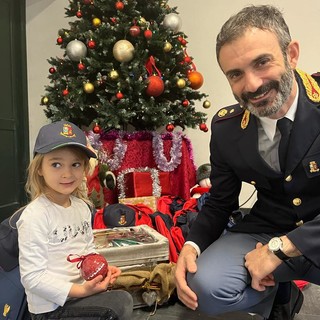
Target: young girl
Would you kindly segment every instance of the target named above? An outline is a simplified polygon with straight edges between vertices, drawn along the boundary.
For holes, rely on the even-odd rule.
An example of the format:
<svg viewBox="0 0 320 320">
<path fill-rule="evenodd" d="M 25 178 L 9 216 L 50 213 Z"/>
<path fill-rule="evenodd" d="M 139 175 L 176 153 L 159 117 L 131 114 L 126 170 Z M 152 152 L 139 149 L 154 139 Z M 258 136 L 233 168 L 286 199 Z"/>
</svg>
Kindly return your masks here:
<svg viewBox="0 0 320 320">
<path fill-rule="evenodd" d="M 119 319 L 130 320 L 133 308 L 132 296 L 124 291 L 106 291 L 109 285 L 113 283 L 120 274 L 118 267 L 110 266 L 107 276 L 103 279 L 101 275 L 89 281 L 85 281 L 81 278 L 76 264 L 66 260 L 69 254 L 85 255 L 94 252 L 93 235 L 91 225 L 91 215 L 86 194 L 85 175 L 89 165 L 89 157 L 97 157 L 87 146 L 86 136 L 78 127 L 68 121 L 60 121 L 46 125 L 40 129 L 34 148 L 34 157 L 29 166 L 26 188 L 32 200 L 26 207 L 17 223 L 19 246 L 19 260 L 22 283 L 26 291 L 28 306 L 32 319 Z"/>
</svg>

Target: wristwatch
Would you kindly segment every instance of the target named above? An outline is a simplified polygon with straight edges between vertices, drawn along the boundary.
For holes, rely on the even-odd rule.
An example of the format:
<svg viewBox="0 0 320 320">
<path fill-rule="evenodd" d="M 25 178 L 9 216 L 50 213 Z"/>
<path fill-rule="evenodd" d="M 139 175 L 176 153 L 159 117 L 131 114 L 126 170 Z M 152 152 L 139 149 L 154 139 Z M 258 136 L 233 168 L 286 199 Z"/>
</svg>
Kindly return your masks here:
<svg viewBox="0 0 320 320">
<path fill-rule="evenodd" d="M 290 257 L 285 254 L 282 250 L 283 250 L 283 243 L 280 237 L 273 237 L 268 243 L 268 247 L 269 251 L 276 255 L 278 258 L 284 261 L 290 259 Z"/>
</svg>

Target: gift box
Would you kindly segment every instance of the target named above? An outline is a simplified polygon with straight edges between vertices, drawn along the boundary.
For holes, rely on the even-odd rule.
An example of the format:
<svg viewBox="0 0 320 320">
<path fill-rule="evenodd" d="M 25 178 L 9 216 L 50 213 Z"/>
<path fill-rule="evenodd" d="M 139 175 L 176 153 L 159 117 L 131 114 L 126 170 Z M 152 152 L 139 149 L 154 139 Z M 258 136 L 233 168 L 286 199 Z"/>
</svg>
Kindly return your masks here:
<svg viewBox="0 0 320 320">
<path fill-rule="evenodd" d="M 139 204 L 143 204 L 149 207 L 153 210 L 153 212 L 157 211 L 157 202 L 158 198 L 154 196 L 146 196 L 144 197 L 140 197 L 124 198 L 120 198 L 118 199 L 119 203 L 126 204 L 134 205 Z"/>
<path fill-rule="evenodd" d="M 150 172 L 141 172 L 133 171 L 135 172 L 130 172 L 124 175 L 124 181 L 125 193 L 126 197 L 130 198 L 135 197 L 141 197 L 154 195 L 153 190 L 153 182 L 152 177 Z M 169 172 L 158 172 L 159 180 L 159 184 L 161 188 L 161 195 L 171 195 L 170 177 Z"/>
</svg>

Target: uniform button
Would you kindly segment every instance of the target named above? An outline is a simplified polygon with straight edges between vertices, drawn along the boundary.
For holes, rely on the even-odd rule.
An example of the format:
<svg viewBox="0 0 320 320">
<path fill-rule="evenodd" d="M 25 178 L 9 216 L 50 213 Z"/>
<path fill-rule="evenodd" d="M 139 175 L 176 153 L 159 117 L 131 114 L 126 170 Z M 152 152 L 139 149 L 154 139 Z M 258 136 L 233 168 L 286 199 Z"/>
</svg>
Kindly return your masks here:
<svg viewBox="0 0 320 320">
<path fill-rule="evenodd" d="M 303 201 L 299 198 L 294 198 L 296 199 L 292 199 L 294 200 L 292 201 L 295 206 L 300 206 L 302 202 Z"/>
<path fill-rule="evenodd" d="M 290 175 L 288 175 L 285 179 L 286 182 L 288 182 L 292 181 L 292 176 Z"/>
<path fill-rule="evenodd" d="M 254 181 L 249 182 L 253 185 L 256 185 L 256 182 Z"/>
<path fill-rule="evenodd" d="M 296 222 L 296 226 L 298 226 L 298 227 L 303 225 L 304 224 L 303 220 L 299 220 L 301 221 Z"/>
</svg>

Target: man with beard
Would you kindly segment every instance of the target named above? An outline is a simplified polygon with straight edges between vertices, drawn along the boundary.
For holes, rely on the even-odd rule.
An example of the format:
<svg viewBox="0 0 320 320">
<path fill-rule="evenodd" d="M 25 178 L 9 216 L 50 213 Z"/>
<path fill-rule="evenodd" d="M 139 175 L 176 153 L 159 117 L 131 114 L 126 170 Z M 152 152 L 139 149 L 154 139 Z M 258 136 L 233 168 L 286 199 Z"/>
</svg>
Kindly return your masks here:
<svg viewBox="0 0 320 320">
<path fill-rule="evenodd" d="M 292 40 L 287 26 L 280 11 L 271 5 L 245 7 L 225 23 L 217 37 L 216 50 L 217 60 L 230 85 L 238 104 L 221 109 L 213 118 L 210 147 L 211 175 L 211 185 L 210 196 L 206 201 L 193 224 L 176 266 L 176 284 L 179 298 L 189 308 L 213 315 L 237 311 L 257 313 L 266 319 L 293 319 L 303 303 L 303 296 L 292 280 L 299 279 L 320 284 L 320 90 L 315 78 L 296 68 L 299 55 L 299 43 Z M 239 208 L 239 198 L 242 182 L 253 184 L 257 191 L 257 200 L 247 215 L 233 226 L 228 226 L 230 214 Z M 286 134 L 281 128 L 282 121 L 288 124 Z M 283 146 L 285 140 L 289 140 L 287 149 Z"/>
</svg>

